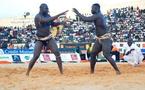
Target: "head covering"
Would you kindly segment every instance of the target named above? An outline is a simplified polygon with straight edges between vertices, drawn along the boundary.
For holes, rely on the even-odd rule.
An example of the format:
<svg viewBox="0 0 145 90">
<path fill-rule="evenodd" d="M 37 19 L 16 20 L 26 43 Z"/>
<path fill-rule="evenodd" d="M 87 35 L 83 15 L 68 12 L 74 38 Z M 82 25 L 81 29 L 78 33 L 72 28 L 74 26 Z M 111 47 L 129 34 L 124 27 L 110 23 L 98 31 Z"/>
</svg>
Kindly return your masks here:
<svg viewBox="0 0 145 90">
<path fill-rule="evenodd" d="M 127 42 L 132 42 L 133 44 L 133 39 L 132 38 L 128 38 Z"/>
</svg>

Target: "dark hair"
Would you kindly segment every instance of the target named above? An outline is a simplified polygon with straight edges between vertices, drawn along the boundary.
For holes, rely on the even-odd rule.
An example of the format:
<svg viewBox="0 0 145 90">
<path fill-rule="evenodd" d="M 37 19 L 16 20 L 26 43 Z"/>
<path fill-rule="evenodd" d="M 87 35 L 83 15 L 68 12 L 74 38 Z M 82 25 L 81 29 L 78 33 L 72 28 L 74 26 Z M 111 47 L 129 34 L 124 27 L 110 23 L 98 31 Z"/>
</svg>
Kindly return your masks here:
<svg viewBox="0 0 145 90">
<path fill-rule="evenodd" d="M 43 6 L 47 6 L 47 4 L 46 3 L 42 3 L 40 6 L 41 9 Z"/>
<path fill-rule="evenodd" d="M 99 8 L 100 10 L 100 4 L 96 3 L 92 5 L 95 6 Z"/>
<path fill-rule="evenodd" d="M 132 38 L 128 38 L 127 42 L 133 42 L 133 39 Z"/>
</svg>

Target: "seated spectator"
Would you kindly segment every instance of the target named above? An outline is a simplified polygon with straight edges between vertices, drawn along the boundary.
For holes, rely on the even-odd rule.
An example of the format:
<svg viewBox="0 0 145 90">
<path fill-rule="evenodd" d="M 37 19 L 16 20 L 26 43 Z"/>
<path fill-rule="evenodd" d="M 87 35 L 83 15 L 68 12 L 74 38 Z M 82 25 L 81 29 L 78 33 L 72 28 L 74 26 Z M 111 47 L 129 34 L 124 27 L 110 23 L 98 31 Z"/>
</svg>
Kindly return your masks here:
<svg viewBox="0 0 145 90">
<path fill-rule="evenodd" d="M 29 49 L 29 41 L 27 41 L 24 46 L 24 49 Z"/>
<path fill-rule="evenodd" d="M 130 64 L 134 66 L 138 66 L 141 62 L 142 64 L 143 56 L 143 55 L 139 47 L 134 44 L 133 45 L 133 41 L 130 37 L 127 42 L 127 46 L 125 48 L 125 53 L 124 60 L 128 62 Z"/>
<path fill-rule="evenodd" d="M 76 46 L 76 53 L 81 54 L 80 46 Z"/>
<path fill-rule="evenodd" d="M 8 45 L 7 41 L 3 41 L 1 45 L 2 50 L 3 49 L 7 49 Z"/>
<path fill-rule="evenodd" d="M 114 55 L 115 55 L 115 61 L 118 62 L 120 61 L 120 56 L 119 47 L 118 49 L 116 45 L 114 45 L 112 46 L 112 50 L 111 54 Z"/>
<path fill-rule="evenodd" d="M 10 42 L 9 46 L 8 44 L 8 49 L 14 49 L 14 46 L 12 42 Z"/>
<path fill-rule="evenodd" d="M 35 41 L 32 40 L 29 44 L 29 49 L 34 49 L 35 45 Z"/>
</svg>

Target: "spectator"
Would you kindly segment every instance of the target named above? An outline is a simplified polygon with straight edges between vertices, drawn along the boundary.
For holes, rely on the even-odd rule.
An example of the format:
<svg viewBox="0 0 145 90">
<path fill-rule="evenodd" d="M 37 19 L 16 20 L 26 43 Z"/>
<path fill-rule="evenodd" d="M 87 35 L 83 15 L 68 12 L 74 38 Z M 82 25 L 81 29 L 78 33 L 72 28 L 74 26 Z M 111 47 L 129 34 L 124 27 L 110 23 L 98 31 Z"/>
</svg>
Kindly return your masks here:
<svg viewBox="0 0 145 90">
<path fill-rule="evenodd" d="M 12 42 L 10 42 L 8 46 L 8 49 L 14 49 L 14 46 Z"/>
<path fill-rule="evenodd" d="M 112 46 L 112 50 L 111 54 L 114 55 L 115 55 L 115 60 L 116 62 L 120 62 L 120 56 L 119 47 L 118 49 L 116 45 L 114 45 Z"/>
<path fill-rule="evenodd" d="M 28 40 L 25 44 L 24 48 L 27 49 L 29 49 L 29 44 Z"/>
<path fill-rule="evenodd" d="M 133 41 L 130 37 L 127 42 L 127 46 L 125 48 L 126 51 L 125 52 L 124 60 L 128 62 L 130 64 L 134 66 L 138 66 L 142 61 L 143 60 L 143 56 L 141 51 L 139 47 L 137 47 L 134 43 L 133 45 Z"/>
<path fill-rule="evenodd" d="M 1 48 L 3 49 L 7 49 L 8 45 L 7 41 L 3 41 L 1 45 L 2 45 Z"/>
<path fill-rule="evenodd" d="M 90 52 L 91 52 L 93 47 L 91 43 L 90 42 L 88 49 L 87 50 L 87 55 L 89 61 L 90 59 Z"/>
<path fill-rule="evenodd" d="M 34 49 L 35 45 L 35 43 L 33 39 L 29 44 L 29 49 Z"/>
<path fill-rule="evenodd" d="M 80 46 L 77 46 L 76 48 L 76 52 L 79 54 L 81 54 Z"/>
<path fill-rule="evenodd" d="M 106 16 L 106 20 L 108 28 L 112 36 L 114 42 L 126 42 L 127 40 L 128 36 L 132 36 L 132 39 L 138 41 L 136 42 L 145 41 L 145 34 L 144 36 L 145 30 L 145 13 L 140 11 L 142 11 L 139 7 L 135 8 L 136 7 L 127 7 L 123 8 L 116 8 L 109 11 L 108 12 Z M 55 38 L 59 43 L 74 43 L 72 42 L 79 43 L 91 43 L 96 40 L 95 39 L 94 25 L 91 23 L 87 22 L 79 21 L 68 19 L 65 26 L 60 30 L 62 28 L 57 28 L 61 32 L 59 32 Z M 20 28 L 14 27 L 16 28 L 10 27 L 0 27 L 0 39 L 2 42 L 6 39 L 8 40 L 8 44 L 11 40 L 13 44 L 17 43 L 18 44 L 27 43 L 27 40 L 32 39 L 32 37 L 35 37 L 36 29 L 28 29 Z M 57 29 L 56 31 L 58 31 Z"/>
</svg>

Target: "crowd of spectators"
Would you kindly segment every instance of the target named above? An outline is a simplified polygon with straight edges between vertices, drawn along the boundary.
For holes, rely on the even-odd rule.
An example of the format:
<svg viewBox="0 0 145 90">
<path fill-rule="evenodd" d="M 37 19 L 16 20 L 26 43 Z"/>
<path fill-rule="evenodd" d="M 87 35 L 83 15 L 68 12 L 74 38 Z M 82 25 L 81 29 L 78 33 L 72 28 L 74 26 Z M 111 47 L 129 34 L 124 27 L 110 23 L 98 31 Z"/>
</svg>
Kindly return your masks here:
<svg viewBox="0 0 145 90">
<path fill-rule="evenodd" d="M 126 8 L 122 8 L 118 9 L 118 8 L 110 10 L 105 16 L 106 21 L 107 25 L 107 28 L 112 35 L 113 41 L 116 42 L 126 42 L 128 37 L 130 36 L 135 40 L 133 41 L 141 42 L 145 41 L 145 12 L 143 12 L 138 8 L 140 7 L 135 8 L 131 7 L 124 7 Z M 95 31 L 93 23 L 89 23 L 81 21 L 72 21 L 74 22 L 70 22 L 69 26 L 63 29 L 61 34 L 59 35 L 62 41 L 71 42 L 91 42 L 95 40 Z"/>
<path fill-rule="evenodd" d="M 145 13 L 140 10 L 138 6 L 137 8 L 131 7 L 124 7 L 126 8 L 122 8 L 118 9 L 118 8 L 110 10 L 105 16 L 106 19 L 107 27 L 112 35 L 113 41 L 116 42 L 122 42 L 127 41 L 127 39 L 129 35 L 136 41 L 141 42 L 145 41 Z M 75 20 L 69 21 L 68 19 L 67 23 L 62 30 L 59 31 L 55 38 L 57 42 L 62 43 L 77 43 L 86 42 L 90 42 L 90 43 L 94 41 L 96 37 L 95 34 L 95 29 L 93 23 L 88 22 L 84 22 L 80 20 Z M 14 27 L 16 28 L 10 27 L 1 27 L 0 30 L 0 47 L 3 48 L 34 48 L 34 44 L 36 31 L 35 29 L 28 29 L 20 28 Z M 26 45 L 19 47 L 14 47 L 13 44 L 21 44 L 22 43 Z"/>
<path fill-rule="evenodd" d="M 141 9 L 140 10 L 138 6 L 137 8 L 131 7 L 125 7 L 127 8 L 115 9 L 111 10 L 107 13 L 106 18 L 107 16 L 107 24 L 109 25 L 107 25 L 112 34 L 113 39 L 116 43 L 116 41 L 120 42 L 127 41 L 128 35 L 129 35 L 135 40 L 133 41 L 137 41 L 140 42 L 145 41 L 145 23 L 144 25 L 145 21 L 145 11 L 144 13 Z"/>
<path fill-rule="evenodd" d="M 56 37 L 56 40 L 60 42 L 61 43 L 70 43 L 74 42 L 72 43 L 87 42 L 93 42 L 95 39 L 95 29 L 93 24 L 91 23 L 81 21 L 77 21 L 73 20 L 74 21 L 67 22 L 67 24 L 60 32 Z"/>
<path fill-rule="evenodd" d="M 13 27 L 15 28 L 11 27 L 1 27 L 0 30 L 0 47 L 4 49 L 9 48 L 9 49 L 14 48 L 20 48 L 18 49 L 23 48 L 30 48 L 33 46 L 31 45 L 35 46 L 32 44 L 35 40 L 35 36 L 34 38 L 36 31 L 35 29 L 28 30 L 30 29 L 19 28 Z M 14 47 L 14 44 L 26 44 L 24 45 L 20 45 L 16 47 Z"/>
</svg>

